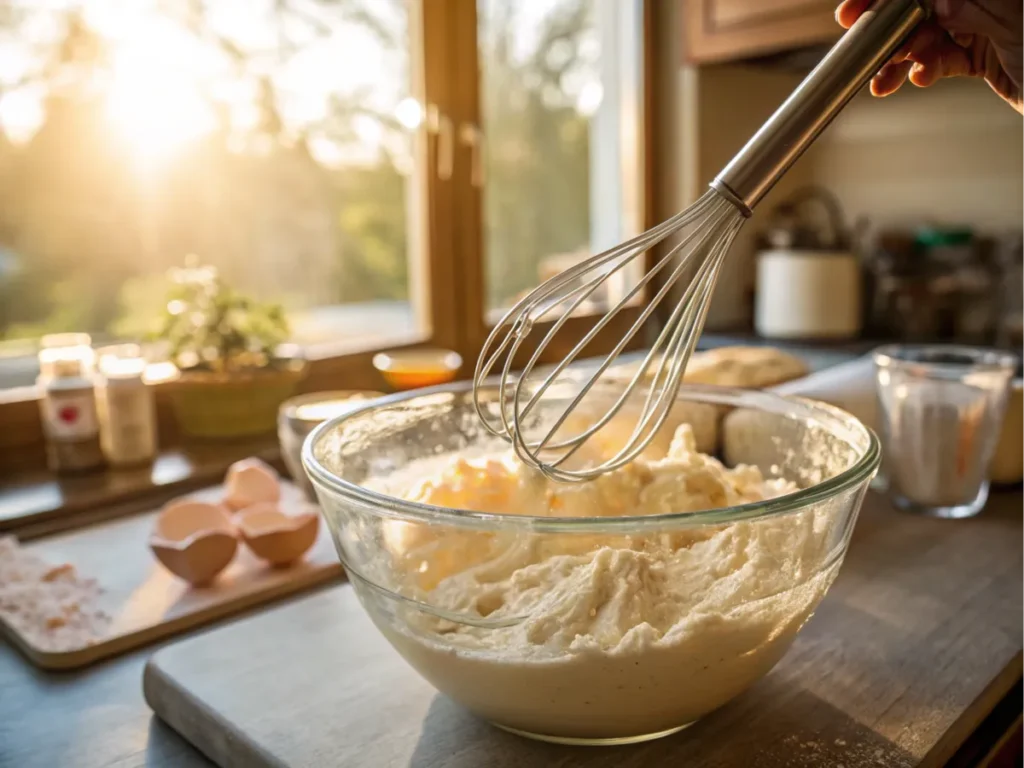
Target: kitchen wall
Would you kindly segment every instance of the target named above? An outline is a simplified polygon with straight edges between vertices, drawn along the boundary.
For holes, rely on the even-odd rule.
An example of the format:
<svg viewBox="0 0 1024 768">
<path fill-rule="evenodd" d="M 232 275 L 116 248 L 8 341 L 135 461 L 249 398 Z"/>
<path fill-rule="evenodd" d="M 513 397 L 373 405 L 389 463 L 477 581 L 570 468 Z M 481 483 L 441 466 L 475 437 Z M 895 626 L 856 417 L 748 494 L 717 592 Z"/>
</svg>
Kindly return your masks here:
<svg viewBox="0 0 1024 768">
<path fill-rule="evenodd" d="M 656 221 L 664 220 L 696 200 L 707 188 L 707 184 L 790 92 L 799 79 L 793 75 L 735 66 L 693 67 L 683 65 L 681 3 L 667 2 L 654 4 L 654 25 L 659 56 L 654 64 L 658 72 L 675 74 L 657 77 L 658 88 L 655 101 L 656 139 L 653 162 L 658 206 L 655 212 Z M 751 285 L 753 242 L 758 222 L 763 221 L 767 211 L 761 209 L 739 234 L 732 252 L 724 267 L 707 320 L 708 328 L 731 328 L 744 323 Z M 801 164 L 766 199 L 766 208 L 796 187 L 806 183 Z"/>
<path fill-rule="evenodd" d="M 686 173 L 697 178 L 701 192 L 706 186 L 791 92 L 799 79 L 788 73 L 732 67 L 711 67 L 695 70 L 697 151 L 689 161 Z M 756 235 L 777 202 L 810 181 L 808 163 L 802 158 L 766 197 L 737 236 L 716 288 L 714 300 L 706 322 L 708 329 L 730 329 L 747 324 L 751 313 L 751 294 L 753 287 L 753 257 Z"/>
<path fill-rule="evenodd" d="M 810 183 L 824 185 L 837 195 L 849 220 L 865 215 L 873 227 L 924 223 L 967 224 L 986 232 L 1020 231 L 1024 195 L 1021 117 L 1004 104 L 981 81 L 945 81 L 928 90 L 905 86 L 899 93 L 882 101 L 864 93 L 853 102 L 764 202 L 738 239 L 721 280 L 708 321 L 708 328 L 731 328 L 749 322 L 749 297 L 753 282 L 754 235 L 772 206 L 799 186 Z M 680 146 L 672 160 L 682 179 L 674 183 L 675 198 L 683 205 L 693 199 L 802 78 L 800 74 L 731 65 L 682 70 L 676 82 L 675 127 Z"/>
<path fill-rule="evenodd" d="M 978 80 L 946 80 L 929 89 L 906 87 L 892 97 L 880 101 L 865 94 L 856 100 L 824 136 L 809 158 L 811 178 L 836 192 L 849 215 L 866 215 L 876 225 L 934 222 L 948 224 L 967 224 L 986 231 L 1020 229 L 1024 198 L 1022 118 Z"/>
</svg>

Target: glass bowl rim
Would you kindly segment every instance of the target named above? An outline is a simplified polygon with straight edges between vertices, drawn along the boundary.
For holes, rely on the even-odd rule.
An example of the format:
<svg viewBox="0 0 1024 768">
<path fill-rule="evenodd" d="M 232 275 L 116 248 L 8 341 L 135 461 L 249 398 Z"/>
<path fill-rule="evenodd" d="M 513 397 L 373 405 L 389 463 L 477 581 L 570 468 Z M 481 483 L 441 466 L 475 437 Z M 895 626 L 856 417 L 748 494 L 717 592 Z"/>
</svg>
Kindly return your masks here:
<svg viewBox="0 0 1024 768">
<path fill-rule="evenodd" d="M 370 412 L 422 397 L 431 397 L 440 394 L 462 394 L 472 390 L 473 381 L 458 381 L 432 387 L 396 393 L 373 401 L 319 424 L 303 441 L 300 461 L 314 487 L 372 507 L 375 513 L 400 520 L 427 523 L 444 523 L 453 527 L 486 530 L 517 528 L 539 533 L 633 533 L 670 527 L 683 528 L 756 520 L 786 514 L 832 498 L 871 479 L 880 464 L 880 443 L 874 432 L 851 414 L 834 406 L 804 397 L 779 395 L 768 391 L 709 385 L 685 384 L 680 386 L 680 400 L 765 411 L 756 403 L 774 403 L 780 410 L 770 411 L 789 418 L 799 415 L 817 421 L 834 434 L 840 428 L 857 432 L 868 441 L 866 449 L 853 465 L 830 478 L 795 492 L 763 501 L 694 512 L 673 512 L 655 515 L 607 517 L 557 517 L 497 514 L 437 506 L 392 497 L 341 478 L 326 468 L 315 456 L 314 447 L 344 421 L 366 415 Z M 484 385 L 498 387 L 498 379 L 489 380 Z M 700 397 L 682 397 L 686 393 Z M 783 408 L 797 412 L 787 413 Z"/>
</svg>

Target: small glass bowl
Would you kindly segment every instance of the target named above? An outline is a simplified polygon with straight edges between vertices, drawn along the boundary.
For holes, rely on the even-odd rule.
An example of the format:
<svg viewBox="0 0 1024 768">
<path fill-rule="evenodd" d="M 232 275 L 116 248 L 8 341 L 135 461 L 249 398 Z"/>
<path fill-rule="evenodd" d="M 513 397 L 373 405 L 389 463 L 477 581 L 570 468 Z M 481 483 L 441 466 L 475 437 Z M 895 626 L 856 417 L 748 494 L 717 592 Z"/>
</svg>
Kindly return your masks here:
<svg viewBox="0 0 1024 768">
<path fill-rule="evenodd" d="M 802 490 L 766 501 L 727 508 L 631 517 L 559 517 L 489 514 L 398 499 L 401 475 L 445 456 L 470 457 L 508 449 L 484 430 L 475 411 L 471 382 L 461 382 L 424 391 L 389 396 L 318 427 L 304 443 L 302 462 L 314 485 L 339 556 L 362 605 L 385 637 L 423 678 L 480 717 L 520 735 L 561 743 L 618 744 L 657 738 L 678 731 L 740 694 L 772 669 L 824 596 L 841 565 L 866 489 L 880 462 L 877 438 L 855 418 L 831 406 L 756 391 L 696 385 L 682 387 L 673 417 L 677 423 L 700 410 L 715 414 L 714 450 L 727 465 L 756 464 L 765 476 L 792 479 Z M 691 574 L 704 602 L 684 609 L 676 625 L 655 630 L 644 621 L 632 642 L 602 645 L 604 610 L 626 586 L 657 578 L 658 564 L 639 580 L 613 576 L 600 583 L 584 582 L 590 596 L 538 587 L 510 614 L 476 599 L 455 606 L 434 588 L 453 575 L 484 585 L 528 575 L 518 564 L 517 553 L 571 553 L 592 558 L 608 549 L 614 556 L 636 560 L 705 545 L 716 547 L 706 568 L 699 560 Z M 553 598 L 566 621 L 595 622 L 596 645 L 549 638 L 566 628 L 549 622 Z M 644 588 L 617 606 L 623 611 L 657 611 L 658 597 L 645 597 Z M 573 394 L 540 400 L 539 421 L 555 420 Z M 482 389 L 483 408 L 498 407 L 498 386 Z M 773 543 L 773 553 L 758 552 L 750 543 Z M 381 491 L 380 477 L 396 483 L 393 493 Z M 687 596 L 688 584 L 672 594 Z"/>
<path fill-rule="evenodd" d="M 413 348 L 379 353 L 373 357 L 372 363 L 393 390 L 403 391 L 440 385 L 453 381 L 462 365 L 462 357 L 457 353 L 450 350 L 431 348 Z"/>
<path fill-rule="evenodd" d="M 383 396 L 382 392 L 359 390 L 335 390 L 303 394 L 288 399 L 281 406 L 278 413 L 277 428 L 282 457 L 292 479 L 299 485 L 310 500 L 315 500 L 313 488 L 301 465 L 301 448 L 306 436 L 318 425 L 336 416 L 341 415 L 362 405 L 368 401 Z"/>
</svg>

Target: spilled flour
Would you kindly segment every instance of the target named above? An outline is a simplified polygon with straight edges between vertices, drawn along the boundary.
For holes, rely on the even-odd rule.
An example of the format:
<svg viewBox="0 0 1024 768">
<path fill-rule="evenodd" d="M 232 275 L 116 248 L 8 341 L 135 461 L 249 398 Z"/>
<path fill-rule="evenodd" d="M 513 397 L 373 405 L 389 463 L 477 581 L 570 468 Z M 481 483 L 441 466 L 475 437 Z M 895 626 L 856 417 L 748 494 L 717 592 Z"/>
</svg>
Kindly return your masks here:
<svg viewBox="0 0 1024 768">
<path fill-rule="evenodd" d="M 391 520 L 384 537 L 401 592 L 437 609 L 432 613 L 399 607 L 397 619 L 375 614 L 374 619 L 404 657 L 437 688 L 489 720 L 508 727 L 546 736 L 603 739 L 654 734 L 689 724 L 742 692 L 775 666 L 830 585 L 839 566 L 833 552 L 838 545 L 829 510 L 809 510 L 760 520 L 694 528 L 678 527 L 640 535 L 463 531 Z M 642 459 L 586 484 L 555 485 L 509 456 L 456 459 L 406 490 L 405 498 L 431 504 L 495 513 L 566 517 L 644 516 L 668 512 L 690 512 L 767 499 L 797 490 L 789 481 L 764 478 L 754 467 L 729 468 L 696 450 L 691 430 L 683 424 L 663 459 Z"/>
<path fill-rule="evenodd" d="M 99 642 L 110 629 L 112 618 L 98 606 L 102 590 L 95 580 L 80 576 L 71 564 L 51 565 L 20 545 L 13 536 L 0 537 L 0 620 L 21 636 L 25 642 L 38 651 L 60 653 L 76 651 Z"/>
</svg>

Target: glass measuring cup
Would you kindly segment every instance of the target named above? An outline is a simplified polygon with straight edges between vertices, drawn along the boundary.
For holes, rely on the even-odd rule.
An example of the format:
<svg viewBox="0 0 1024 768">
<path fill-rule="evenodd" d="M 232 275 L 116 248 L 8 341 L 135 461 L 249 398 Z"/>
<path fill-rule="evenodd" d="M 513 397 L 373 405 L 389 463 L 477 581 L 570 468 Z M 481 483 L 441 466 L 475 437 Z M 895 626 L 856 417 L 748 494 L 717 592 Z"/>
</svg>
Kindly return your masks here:
<svg viewBox="0 0 1024 768">
<path fill-rule="evenodd" d="M 981 510 L 988 498 L 988 469 L 1002 425 L 1011 380 L 1017 363 L 1013 355 L 974 347 L 935 345 L 910 346 L 892 345 L 874 351 L 882 458 L 880 483 L 898 508 L 944 518 L 968 518 Z"/>
</svg>

